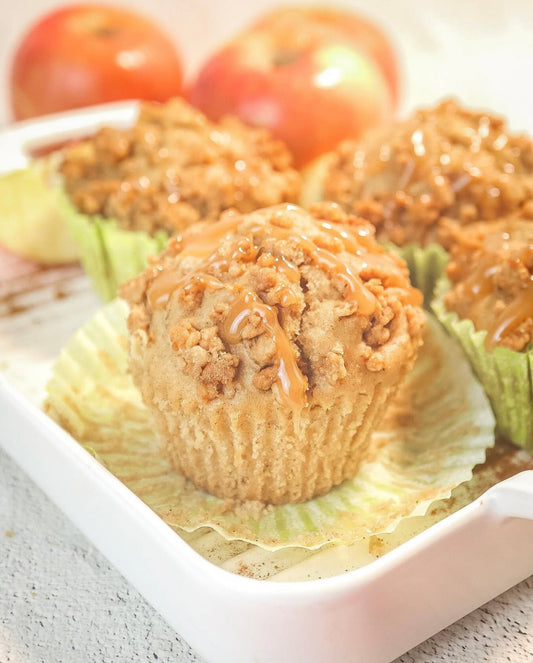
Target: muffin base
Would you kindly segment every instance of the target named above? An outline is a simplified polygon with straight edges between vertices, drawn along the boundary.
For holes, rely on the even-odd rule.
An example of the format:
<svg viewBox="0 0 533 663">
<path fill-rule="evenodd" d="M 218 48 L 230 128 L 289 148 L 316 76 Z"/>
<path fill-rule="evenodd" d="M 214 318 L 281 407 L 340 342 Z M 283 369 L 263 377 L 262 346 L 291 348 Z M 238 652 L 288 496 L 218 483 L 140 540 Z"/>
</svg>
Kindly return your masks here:
<svg viewBox="0 0 533 663">
<path fill-rule="evenodd" d="M 173 466 L 199 487 L 218 497 L 278 504 L 301 502 L 325 493 L 332 487 L 355 475 L 368 449 L 371 431 L 381 419 L 388 399 L 392 396 L 392 390 L 380 384 L 370 393 L 358 394 L 356 403 L 346 396 L 337 398 L 326 408 L 315 405 L 307 408 L 299 414 L 287 413 L 284 408 L 254 408 L 253 403 L 245 410 L 228 404 L 204 407 L 192 417 L 182 416 L 176 425 L 175 411 L 166 418 L 163 412 L 157 415 L 157 423 L 162 439 L 166 440 L 163 447 Z"/>
</svg>

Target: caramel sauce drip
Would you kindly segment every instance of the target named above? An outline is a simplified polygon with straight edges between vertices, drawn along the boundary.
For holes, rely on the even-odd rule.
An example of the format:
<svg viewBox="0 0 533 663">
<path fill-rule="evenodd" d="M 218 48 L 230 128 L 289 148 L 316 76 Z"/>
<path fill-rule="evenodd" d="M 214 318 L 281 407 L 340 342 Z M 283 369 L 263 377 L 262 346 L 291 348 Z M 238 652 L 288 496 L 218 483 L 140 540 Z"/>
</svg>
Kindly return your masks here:
<svg viewBox="0 0 533 663">
<path fill-rule="evenodd" d="M 282 396 L 288 405 L 295 410 L 300 410 L 305 406 L 306 402 L 307 381 L 299 369 L 294 351 L 285 332 L 279 323 L 277 309 L 267 305 L 252 291 L 246 291 L 237 297 L 231 306 L 224 324 L 224 334 L 227 341 L 231 344 L 236 344 L 242 341 L 242 331 L 251 315 L 256 314 L 260 316 L 264 328 L 274 342 L 278 361 L 277 366 L 277 382 Z"/>
<path fill-rule="evenodd" d="M 345 251 L 360 259 L 361 263 L 361 271 L 367 268 L 375 268 L 383 279 L 387 286 L 406 289 L 408 293 L 406 302 L 413 305 L 422 305 L 423 297 L 421 292 L 411 286 L 403 271 L 391 259 L 384 248 L 377 245 L 369 231 L 364 227 L 344 229 L 328 222 L 322 222 L 318 225 L 325 232 L 336 239 Z"/>
<path fill-rule="evenodd" d="M 204 228 L 198 233 L 174 238 L 169 245 L 179 252 L 180 258 L 191 257 L 205 258 L 215 252 L 224 238 L 233 234 L 241 222 L 241 216 L 230 217 L 230 218 L 209 225 Z"/>
<path fill-rule="evenodd" d="M 507 306 L 505 310 L 500 314 L 493 325 L 488 331 L 485 343 L 486 348 L 490 350 L 500 343 L 503 337 L 513 331 L 523 322 L 529 317 L 533 318 L 533 278 L 517 298 Z"/>
<path fill-rule="evenodd" d="M 260 226 L 250 228 L 248 232 L 252 236 L 280 239 L 296 238 L 302 249 L 315 265 L 333 278 L 339 278 L 345 285 L 345 300 L 356 303 L 362 315 L 371 315 L 376 309 L 376 299 L 360 279 L 345 262 L 330 251 L 316 245 L 314 241 L 303 235 L 295 235 L 295 231 L 271 225 L 267 228 Z M 216 262 L 213 255 L 224 237 L 235 231 L 240 221 L 239 216 L 213 224 L 200 234 L 184 238 L 177 238 L 173 241 L 181 259 L 190 256 L 207 259 L 200 268 L 205 269 L 209 264 L 219 266 L 221 261 Z M 361 251 L 361 245 L 364 240 L 364 234 L 357 235 L 342 228 L 335 228 L 333 224 L 322 223 L 321 228 L 339 240 L 339 248 L 361 258 L 365 265 L 378 263 L 381 259 L 383 266 L 387 265 L 389 271 L 394 267 L 389 260 L 381 257 L 374 246 L 372 254 L 367 251 Z M 157 308 L 164 305 L 174 290 L 183 285 L 171 269 L 157 274 L 150 287 L 149 299 Z M 287 276 L 290 282 L 299 282 L 299 270 L 282 256 L 276 256 L 275 261 L 276 268 Z M 407 281 L 398 269 L 394 279 L 397 284 L 408 285 Z"/>
<path fill-rule="evenodd" d="M 222 289 L 225 285 L 218 279 L 210 275 L 200 272 L 189 273 L 181 277 L 176 278 L 176 270 L 161 271 L 154 280 L 148 291 L 148 299 L 150 306 L 154 309 L 159 309 L 164 308 L 172 292 L 178 289 L 183 288 L 186 293 L 196 290 L 204 290 L 208 288 L 215 290 Z"/>
<path fill-rule="evenodd" d="M 357 303 L 358 311 L 365 315 L 370 315 L 375 311 L 376 305 L 376 298 L 365 286 L 359 277 L 355 275 L 347 264 L 330 251 L 318 247 L 310 240 L 302 236 L 302 246 L 313 262 L 323 271 L 330 275 L 331 277 L 338 278 L 343 281 L 346 287 L 344 295 L 344 299 L 348 301 Z"/>
<path fill-rule="evenodd" d="M 486 349 L 490 350 L 502 342 L 503 337 L 515 330 L 522 322 L 533 315 L 533 275 L 529 282 L 516 299 L 512 301 L 496 319 L 493 325 L 488 329 L 485 344 Z M 470 276 L 465 279 L 463 286 L 467 294 L 474 299 L 484 297 L 493 293 L 496 288 L 493 278 L 498 272 L 499 264 L 483 265 L 474 270 Z M 508 250 L 511 239 L 508 232 L 488 235 L 485 239 L 485 245 L 490 253 L 491 247 L 498 248 L 502 246 Z M 529 262 L 533 246 L 529 244 L 513 261 L 518 265 Z"/>
<path fill-rule="evenodd" d="M 494 290 L 494 286 L 492 278 L 498 269 L 498 265 L 492 265 L 487 268 L 483 266 L 474 271 L 464 282 L 464 287 L 468 294 L 473 297 L 482 297 L 491 294 Z"/>
<path fill-rule="evenodd" d="M 281 255 L 275 257 L 274 261 L 276 269 L 286 277 L 289 282 L 294 283 L 299 283 L 300 279 L 300 273 L 297 267 L 296 267 L 285 258 L 285 257 Z"/>
<path fill-rule="evenodd" d="M 255 261 L 259 251 L 257 247 L 253 247 L 246 256 L 243 252 L 240 239 L 236 244 L 233 252 L 230 258 L 218 258 L 215 250 L 208 259 L 204 260 L 193 270 L 180 277 L 178 273 L 178 267 L 161 271 L 156 269 L 154 273 L 154 279 L 148 290 L 148 299 L 152 309 L 164 308 L 173 292 L 181 288 L 187 293 L 196 290 L 204 290 L 208 288 L 216 290 L 224 288 L 234 291 L 232 284 L 226 284 L 204 271 L 208 269 L 218 269 L 225 272 L 231 262 L 245 259 Z"/>
<path fill-rule="evenodd" d="M 295 240 L 314 265 L 333 278 L 338 278 L 345 284 L 344 299 L 357 304 L 357 310 L 364 315 L 370 315 L 376 310 L 377 300 L 360 279 L 345 262 L 331 251 L 322 247 L 306 236 L 296 234 L 294 230 L 274 225 L 249 227 L 245 236 L 238 238 L 234 245 L 233 255 L 228 259 L 220 256 L 217 251 L 221 242 L 235 233 L 242 219 L 238 216 L 210 225 L 201 233 L 171 240 L 170 247 L 175 249 L 181 261 L 172 269 L 156 270 L 147 294 L 151 308 L 164 308 L 173 292 L 180 288 L 187 292 L 209 289 L 217 290 L 226 289 L 237 296 L 228 313 L 224 326 L 225 339 L 233 345 L 241 341 L 241 332 L 252 313 L 260 316 L 266 333 L 274 340 L 277 356 L 277 381 L 282 397 L 294 409 L 302 409 L 306 402 L 307 381 L 299 369 L 295 353 L 278 319 L 278 310 L 264 303 L 255 292 L 243 289 L 239 284 L 224 283 L 207 272 L 213 269 L 226 271 L 232 261 L 257 261 L 260 251 L 252 238 L 287 240 Z M 377 246 L 364 228 L 355 229 L 322 222 L 319 227 L 337 240 L 338 252 L 345 251 L 361 259 L 363 268 L 368 265 L 378 267 L 390 274 L 393 283 L 409 289 L 409 283 L 404 274 L 385 255 L 385 251 Z M 274 255 L 273 267 L 284 275 L 290 283 L 300 283 L 300 270 L 282 255 Z M 281 286 L 278 292 L 279 302 L 282 309 L 297 303 L 298 299 L 289 286 Z M 180 277 L 179 270 L 182 258 L 196 257 L 202 261 L 194 270 Z M 411 292 L 420 296 L 414 303 L 421 303 L 421 293 L 410 287 Z"/>
</svg>

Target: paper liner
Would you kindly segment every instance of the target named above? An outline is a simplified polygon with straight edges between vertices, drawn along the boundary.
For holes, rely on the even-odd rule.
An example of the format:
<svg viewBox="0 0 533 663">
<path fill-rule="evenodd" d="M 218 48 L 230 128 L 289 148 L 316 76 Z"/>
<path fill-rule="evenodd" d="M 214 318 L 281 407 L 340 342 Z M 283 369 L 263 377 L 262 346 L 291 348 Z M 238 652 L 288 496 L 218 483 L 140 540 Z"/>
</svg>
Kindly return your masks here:
<svg viewBox="0 0 533 663">
<path fill-rule="evenodd" d="M 390 406 L 384 421 L 373 436 L 369 455 L 354 478 L 331 490 L 328 494 L 301 504 L 265 508 L 257 503 L 240 503 L 218 499 L 198 490 L 172 470 L 160 451 L 148 414 L 127 372 L 126 339 L 126 303 L 115 301 L 103 309 L 72 338 L 60 355 L 48 387 L 47 411 L 56 420 L 173 528 L 190 532 L 208 526 L 229 539 L 240 539 L 270 550 L 293 546 L 315 549 L 330 543 L 350 543 L 371 535 L 392 531 L 404 516 L 423 515 L 433 501 L 448 497 L 453 487 L 471 478 L 473 466 L 484 461 L 486 449 L 494 444 L 494 420 L 488 401 L 463 357 L 461 350 L 430 317 L 423 349 L 418 361 Z"/>
<path fill-rule="evenodd" d="M 70 230 L 78 245 L 82 264 L 91 281 L 96 292 L 105 301 L 109 301 L 116 296 L 119 285 L 139 274 L 148 265 L 148 256 L 157 254 L 165 247 L 169 237 L 164 231 L 160 231 L 153 237 L 144 232 L 123 230 L 115 220 L 110 220 L 99 217 L 89 217 L 78 212 L 70 206 L 68 217 Z"/>
<path fill-rule="evenodd" d="M 64 209 L 65 197 L 56 172 L 56 161 L 53 157 L 35 161 L 29 168 L 13 172 L 0 177 L 0 245 L 20 256 L 43 263 L 52 264 L 74 262 L 78 257 L 78 248 L 68 228 Z"/>
<path fill-rule="evenodd" d="M 423 293 L 425 306 L 428 306 L 431 301 L 437 281 L 443 274 L 448 261 L 448 254 L 443 247 L 436 243 L 432 243 L 424 247 L 414 244 L 407 244 L 401 247 L 391 243 L 386 243 L 386 247 L 397 254 L 406 261 L 409 269 L 411 283 Z"/>
<path fill-rule="evenodd" d="M 511 441 L 533 453 L 533 346 L 523 352 L 514 351 L 507 348 L 497 347 L 490 352 L 484 346 L 487 331 L 477 331 L 471 319 L 460 319 L 456 313 L 447 311 L 444 302 L 444 296 L 450 286 L 448 278 L 444 277 L 438 282 L 435 292 L 435 298 L 431 306 L 439 320 L 453 337 L 459 341 L 488 396 L 495 414 L 498 432 Z"/>
</svg>

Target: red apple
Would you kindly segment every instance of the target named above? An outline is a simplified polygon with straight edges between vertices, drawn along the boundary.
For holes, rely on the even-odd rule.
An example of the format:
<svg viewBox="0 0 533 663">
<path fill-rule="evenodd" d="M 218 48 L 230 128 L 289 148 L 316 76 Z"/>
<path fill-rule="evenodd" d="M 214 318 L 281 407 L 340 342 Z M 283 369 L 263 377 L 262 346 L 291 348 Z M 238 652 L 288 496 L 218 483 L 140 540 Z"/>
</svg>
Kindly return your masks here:
<svg viewBox="0 0 533 663">
<path fill-rule="evenodd" d="M 255 28 L 266 28 L 272 30 L 279 26 L 285 24 L 285 30 L 299 30 L 302 23 L 316 25 L 315 29 L 321 29 L 328 28 L 341 33 L 345 38 L 352 42 L 357 49 L 363 50 L 371 56 L 380 69 L 388 83 L 392 92 L 393 100 L 395 107 L 399 99 L 399 75 L 397 57 L 389 39 L 382 29 L 372 22 L 358 14 L 345 10 L 323 6 L 300 7 L 296 6 L 277 9 L 263 17 L 255 24 Z"/>
<path fill-rule="evenodd" d="M 393 93 L 381 69 L 364 47 L 359 48 L 354 40 L 327 23 L 306 19 L 307 11 L 301 9 L 301 21 L 287 20 L 262 21 L 243 33 L 215 54 L 201 69 L 189 92 L 190 101 L 215 121 L 225 114 L 234 114 L 248 124 L 265 127 L 287 144 L 294 156 L 296 165 L 301 166 L 334 147 L 341 139 L 358 137 L 369 128 L 390 117 L 393 107 Z"/>
<path fill-rule="evenodd" d="M 70 6 L 56 10 L 46 16 L 30 29 L 16 50 L 11 70 L 11 103 L 15 120 L 111 101 L 136 98 L 163 102 L 182 91 L 182 65 L 175 46 L 161 29 L 145 18 L 128 10 L 96 4 Z"/>
</svg>

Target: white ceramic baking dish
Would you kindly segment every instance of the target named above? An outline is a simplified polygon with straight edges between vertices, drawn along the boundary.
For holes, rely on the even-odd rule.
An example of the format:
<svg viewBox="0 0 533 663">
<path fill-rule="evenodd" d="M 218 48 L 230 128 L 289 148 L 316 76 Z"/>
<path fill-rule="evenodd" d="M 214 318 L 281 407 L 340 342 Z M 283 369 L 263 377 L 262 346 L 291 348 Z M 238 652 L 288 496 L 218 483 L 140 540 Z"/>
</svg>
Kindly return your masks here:
<svg viewBox="0 0 533 663">
<path fill-rule="evenodd" d="M 39 409 L 50 368 L 62 344 L 99 306 L 84 277 L 69 266 L 17 282 L 0 307 L 0 444 L 160 613 L 209 663 L 386 663 L 533 573 L 533 471 L 523 471 L 496 485 L 458 511 L 425 529 L 426 520 L 406 529 L 399 545 L 390 545 L 386 554 L 370 554 L 368 547 L 352 546 L 312 554 L 297 550 L 272 557 L 245 544 L 225 544 L 206 532 L 180 537 Z M 102 124 L 126 126 L 135 118 L 136 104 L 126 103 L 86 110 L 22 124 L 0 133 L 1 169 L 6 172 L 26 165 L 28 151 L 87 134 Z M 514 473 L 531 462 L 525 453 L 511 452 Z"/>
</svg>

